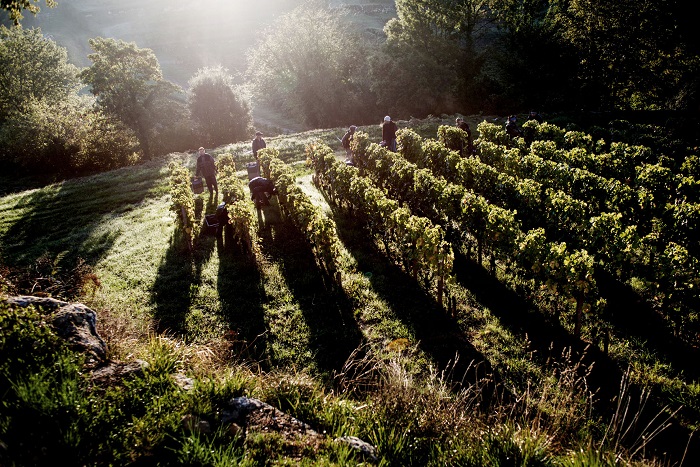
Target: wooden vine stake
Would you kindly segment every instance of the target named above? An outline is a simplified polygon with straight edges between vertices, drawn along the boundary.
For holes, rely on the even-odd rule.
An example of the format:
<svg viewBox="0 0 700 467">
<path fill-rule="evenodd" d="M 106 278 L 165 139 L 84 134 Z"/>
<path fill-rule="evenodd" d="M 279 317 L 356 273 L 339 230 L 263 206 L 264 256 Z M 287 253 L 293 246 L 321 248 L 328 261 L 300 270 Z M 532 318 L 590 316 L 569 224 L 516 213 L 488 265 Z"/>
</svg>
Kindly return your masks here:
<svg viewBox="0 0 700 467">
<path fill-rule="evenodd" d="M 440 307 L 442 307 L 443 301 L 444 277 L 444 259 L 440 258 L 438 260 L 438 303 Z"/>
<path fill-rule="evenodd" d="M 575 338 L 579 338 L 581 334 L 582 319 L 583 311 L 584 299 L 582 293 L 577 293 L 576 300 L 576 319 L 574 332 Z"/>
</svg>

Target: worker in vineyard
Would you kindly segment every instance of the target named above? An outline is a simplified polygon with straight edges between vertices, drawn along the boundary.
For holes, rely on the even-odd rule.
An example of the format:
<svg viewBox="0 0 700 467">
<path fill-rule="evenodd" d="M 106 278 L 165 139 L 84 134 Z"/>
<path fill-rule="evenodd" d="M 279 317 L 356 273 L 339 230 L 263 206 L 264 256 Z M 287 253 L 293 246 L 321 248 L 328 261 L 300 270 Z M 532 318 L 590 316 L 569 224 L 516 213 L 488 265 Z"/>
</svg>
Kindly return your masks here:
<svg viewBox="0 0 700 467">
<path fill-rule="evenodd" d="M 528 117 L 528 121 L 533 120 L 534 120 L 541 124 L 542 122 L 543 124 L 543 120 L 542 116 L 536 111 L 532 110 L 529 113 Z"/>
<path fill-rule="evenodd" d="M 341 140 L 341 143 L 346 152 L 346 162 L 354 163 L 354 159 L 350 144 L 352 140 L 357 127 L 355 125 L 351 125 Z"/>
<path fill-rule="evenodd" d="M 396 152 L 396 132 L 398 128 L 395 122 L 392 121 L 390 116 L 386 115 L 381 125 L 382 131 L 382 139 L 386 147 L 393 152 Z"/>
<path fill-rule="evenodd" d="M 262 137 L 263 135 L 261 131 L 256 131 L 255 136 L 255 137 L 252 142 L 252 151 L 255 158 L 258 159 L 258 151 L 261 149 L 266 148 L 266 144 L 263 138 Z"/>
<path fill-rule="evenodd" d="M 468 123 L 464 121 L 462 117 L 456 117 L 456 127 L 466 132 L 468 139 L 466 147 L 466 153 L 465 150 L 464 144 L 462 144 L 461 153 L 462 156 L 466 155 L 470 155 L 473 153 L 473 149 L 472 134 Z"/>
<path fill-rule="evenodd" d="M 270 204 L 269 199 L 272 195 L 276 194 L 277 190 L 273 181 L 259 176 L 252 179 L 248 184 L 251 194 L 251 199 L 257 207 Z"/>
<path fill-rule="evenodd" d="M 209 193 L 210 201 L 213 197 L 215 191 L 216 194 L 216 199 L 218 199 L 218 186 L 216 177 L 217 171 L 214 158 L 206 152 L 204 147 L 200 147 L 198 151 L 199 153 L 196 163 L 196 176 L 203 176 L 205 180 Z"/>
<path fill-rule="evenodd" d="M 507 118 L 505 128 L 506 132 L 511 138 L 518 137 L 522 136 L 522 132 L 517 126 L 517 118 L 515 115 L 511 115 Z"/>
</svg>

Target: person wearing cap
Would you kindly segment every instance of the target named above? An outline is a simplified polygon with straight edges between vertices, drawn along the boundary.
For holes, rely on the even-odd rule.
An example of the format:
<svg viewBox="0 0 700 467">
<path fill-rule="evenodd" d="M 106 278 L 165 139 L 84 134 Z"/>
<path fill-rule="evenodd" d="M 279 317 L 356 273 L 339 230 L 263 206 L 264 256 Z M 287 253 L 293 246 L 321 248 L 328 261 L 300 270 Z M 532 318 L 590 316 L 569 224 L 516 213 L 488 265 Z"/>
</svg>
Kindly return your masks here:
<svg viewBox="0 0 700 467">
<path fill-rule="evenodd" d="M 254 140 L 252 142 L 252 150 L 253 154 L 257 161 L 258 155 L 257 157 L 258 150 L 265 148 L 266 148 L 266 144 L 263 138 L 262 137 L 262 132 L 258 131 L 256 131 Z"/>
<path fill-rule="evenodd" d="M 462 117 L 456 117 L 456 127 L 466 132 L 468 137 L 466 153 L 470 155 L 473 151 L 472 134 L 468 123 L 464 121 Z M 464 148 L 463 146 L 461 152 L 464 156 Z"/>
<path fill-rule="evenodd" d="M 354 162 L 353 154 L 350 145 L 357 127 L 355 125 L 351 125 L 341 140 L 341 145 L 345 148 L 347 159 L 346 157 L 346 161 Z"/>
<path fill-rule="evenodd" d="M 382 138 L 387 148 L 393 152 L 396 152 L 396 132 L 398 129 L 397 125 L 392 121 L 390 116 L 385 116 L 382 125 L 381 123 L 382 131 Z"/>
<path fill-rule="evenodd" d="M 216 176 L 217 171 L 215 161 L 211 155 L 206 152 L 204 147 L 198 148 L 199 154 L 196 163 L 196 176 L 203 176 L 206 182 L 210 198 L 212 198 L 215 191 L 218 200 L 218 186 Z"/>
</svg>

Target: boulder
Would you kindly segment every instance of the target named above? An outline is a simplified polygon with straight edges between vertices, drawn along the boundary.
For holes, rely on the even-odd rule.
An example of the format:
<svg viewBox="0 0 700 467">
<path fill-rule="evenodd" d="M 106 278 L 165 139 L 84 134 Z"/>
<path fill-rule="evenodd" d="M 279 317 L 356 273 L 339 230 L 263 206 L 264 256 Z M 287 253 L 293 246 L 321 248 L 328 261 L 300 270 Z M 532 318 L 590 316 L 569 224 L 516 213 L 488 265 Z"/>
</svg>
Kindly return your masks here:
<svg viewBox="0 0 700 467">
<path fill-rule="evenodd" d="M 322 436 L 311 428 L 311 426 L 289 415 L 284 413 L 272 406 L 257 399 L 245 397 L 238 397 L 230 400 L 227 410 L 222 411 L 221 420 L 223 424 L 229 424 L 234 423 L 248 431 L 272 431 L 280 433 L 283 437 L 287 438 L 291 436 L 300 435 L 320 439 Z"/>
<path fill-rule="evenodd" d="M 107 348 L 106 343 L 96 332 L 96 313 L 85 305 L 78 303 L 73 304 L 63 301 L 47 297 L 17 296 L 4 299 L 6 303 L 16 307 L 25 307 L 34 306 L 46 314 L 47 322 L 54 330 L 56 334 L 66 340 L 73 349 L 87 353 L 91 364 L 98 364 L 106 360 Z"/>
<path fill-rule="evenodd" d="M 310 425 L 282 412 L 274 407 L 257 399 L 245 397 L 238 397 L 229 401 L 227 409 L 221 412 L 221 424 L 227 427 L 232 434 L 244 436 L 252 432 L 274 432 L 280 434 L 285 441 L 289 443 L 287 450 L 289 454 L 300 445 L 312 446 L 316 450 L 326 437 L 312 429 Z M 333 440 L 339 443 L 343 443 L 358 451 L 365 459 L 373 463 L 378 461 L 375 447 L 359 438 L 351 436 L 346 436 Z"/>
<path fill-rule="evenodd" d="M 378 460 L 375 447 L 359 438 L 352 436 L 344 436 L 335 439 L 334 441 L 338 443 L 346 444 L 353 449 L 359 452 L 367 459 L 373 462 L 377 462 Z"/>
<path fill-rule="evenodd" d="M 126 363 L 114 361 L 110 361 L 91 372 L 91 379 L 92 383 L 98 386 L 112 386 L 119 384 L 123 381 L 138 377 L 144 376 L 144 369 L 148 366 L 147 362 L 138 359 L 132 362 Z"/>
</svg>

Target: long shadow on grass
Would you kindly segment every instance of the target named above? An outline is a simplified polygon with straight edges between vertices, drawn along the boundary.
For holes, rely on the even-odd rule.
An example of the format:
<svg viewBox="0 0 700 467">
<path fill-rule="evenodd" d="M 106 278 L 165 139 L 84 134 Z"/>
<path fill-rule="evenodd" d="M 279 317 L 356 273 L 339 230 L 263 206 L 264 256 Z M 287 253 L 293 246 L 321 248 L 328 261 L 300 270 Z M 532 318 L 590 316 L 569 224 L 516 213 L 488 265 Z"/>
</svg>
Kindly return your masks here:
<svg viewBox="0 0 700 467">
<path fill-rule="evenodd" d="M 597 283 L 601 294 L 607 301 L 607 308 L 606 317 L 615 328 L 615 332 L 628 338 L 643 341 L 645 347 L 672 364 L 675 370 L 682 371 L 686 378 L 690 380 L 697 380 L 700 376 L 700 367 L 697 363 L 700 359 L 700 348 L 694 347 L 674 335 L 668 324 L 659 313 L 655 311 L 632 289 L 601 269 L 597 269 L 596 274 Z"/>
<path fill-rule="evenodd" d="M 310 334 L 309 339 L 314 360 L 319 369 L 325 373 L 340 369 L 350 355 L 359 345 L 362 338 L 362 334 L 354 318 L 352 304 L 342 290 L 334 290 L 329 286 L 330 282 L 322 273 L 316 263 L 311 247 L 302 233 L 287 221 L 266 222 L 260 232 L 263 250 L 271 259 L 279 264 L 287 285 L 300 309 L 309 329 Z M 275 201 L 272 206 L 266 210 L 277 209 Z"/>
<path fill-rule="evenodd" d="M 186 319 L 201 280 L 203 266 L 208 262 L 217 243 L 213 236 L 203 233 L 195 240 L 193 251 L 188 249 L 182 230 L 178 227 L 170 238 L 169 246 L 158 268 L 157 276 L 151 291 L 152 300 L 155 306 L 154 316 L 157 332 L 184 335 L 186 331 Z"/>
<path fill-rule="evenodd" d="M 117 234 L 106 233 L 96 238 L 94 232 L 106 218 L 133 209 L 149 196 L 159 180 L 160 165 L 153 163 L 142 167 L 131 167 L 89 177 L 70 180 L 36 190 L 20 196 L 16 206 L 3 213 L 4 223 L 11 223 L 0 240 L 3 246 L 4 259 L 12 266 L 21 266 L 31 264 L 40 256 L 46 253 L 54 256 L 63 251 L 69 251 L 66 260 L 77 261 L 78 256 L 93 266 L 101 256 L 112 247 Z M 15 221 L 11 219 L 12 211 L 23 212 Z"/>
<path fill-rule="evenodd" d="M 485 375 L 494 376 L 489 362 L 468 340 L 467 336 L 460 330 L 457 322 L 447 314 L 443 308 L 438 305 L 434 297 L 428 295 L 412 277 L 387 259 L 385 255 L 369 240 L 371 236 L 360 225 L 358 220 L 336 209 L 335 216 L 339 236 L 356 261 L 361 271 L 371 273 L 370 280 L 373 290 L 388 303 L 392 306 L 396 315 L 414 334 L 419 341 L 419 347 L 434 360 L 438 369 L 451 369 L 450 377 L 453 383 L 474 383 Z"/>
<path fill-rule="evenodd" d="M 595 346 L 586 347 L 586 343 L 574 338 L 559 324 L 547 319 L 540 313 L 533 310 L 533 306 L 497 280 L 476 263 L 467 259 L 458 253 L 455 258 L 454 269 L 457 281 L 463 286 L 471 290 L 478 302 L 490 309 L 493 314 L 499 318 L 502 324 L 518 335 L 527 336 L 530 342 L 530 349 L 537 351 L 539 363 L 544 363 L 547 358 L 560 358 L 565 350 L 570 348 L 573 352 L 572 361 L 581 361 L 590 371 L 587 381 L 589 389 L 596 393 L 596 410 L 606 418 L 611 416 L 620 395 L 620 385 L 624 371 Z M 667 457 L 666 453 L 678 461 L 681 457 L 688 441 L 690 432 L 679 424 L 677 420 L 672 420 L 669 425 L 649 446 L 648 453 L 656 451 L 657 455 Z M 638 433 L 662 411 L 662 404 L 652 399 L 647 402 L 636 426 L 630 433 Z M 631 417 L 643 408 L 639 405 L 642 389 L 633 385 L 628 390 L 630 404 L 626 424 L 630 424 Z M 695 442 L 686 455 L 686 462 L 691 458 L 697 460 L 700 453 L 700 449 Z M 686 465 L 698 465 L 695 461 Z M 662 420 L 656 420 L 655 427 Z"/>
<path fill-rule="evenodd" d="M 261 275 L 254 257 L 245 245 L 241 245 L 233 236 L 232 232 L 227 228 L 222 235 L 217 236 L 217 251 L 219 259 L 219 267 L 217 283 L 217 289 L 223 315 L 229 324 L 230 334 L 229 339 L 236 354 L 249 361 L 258 362 L 263 369 L 267 369 L 266 357 L 267 353 L 267 337 L 263 306 L 265 295 Z"/>
<path fill-rule="evenodd" d="M 582 359 L 583 364 L 590 365 L 595 361 L 599 373 L 604 369 L 611 374 L 608 379 L 620 380 L 621 374 L 602 353 L 593 348 L 586 349 L 586 343 L 573 338 L 563 326 L 548 319 L 528 302 L 495 278 L 477 263 L 468 259 L 462 253 L 456 253 L 453 270 L 457 282 L 463 287 L 471 291 L 477 301 L 499 319 L 500 323 L 516 335 L 527 338 L 529 342 L 529 350 L 535 351 L 535 358 L 541 364 L 551 358 L 559 360 L 567 349 L 572 349 L 574 362 Z M 609 389 L 607 384 L 603 389 Z M 615 395 L 611 393 L 608 398 Z"/>
</svg>

